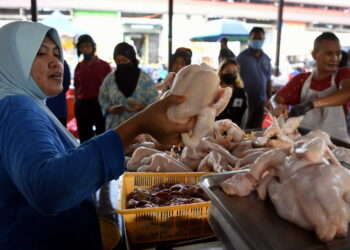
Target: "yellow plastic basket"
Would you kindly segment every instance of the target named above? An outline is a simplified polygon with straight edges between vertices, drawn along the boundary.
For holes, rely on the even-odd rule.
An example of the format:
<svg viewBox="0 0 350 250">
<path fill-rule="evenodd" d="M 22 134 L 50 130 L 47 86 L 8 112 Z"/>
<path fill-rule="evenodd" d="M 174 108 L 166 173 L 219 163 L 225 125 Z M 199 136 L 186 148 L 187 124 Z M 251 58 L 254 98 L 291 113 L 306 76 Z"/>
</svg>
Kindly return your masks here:
<svg viewBox="0 0 350 250">
<path fill-rule="evenodd" d="M 214 235 L 207 220 L 210 202 L 205 202 L 172 206 L 168 206 L 151 208 L 146 208 L 126 209 L 127 200 L 127 196 L 137 188 L 149 188 L 158 184 L 165 183 L 182 183 L 192 185 L 198 183 L 199 178 L 208 173 L 199 172 L 195 173 L 125 173 L 120 179 L 120 194 L 116 212 L 122 214 L 126 227 L 128 238 L 132 243 L 140 243 L 164 241 L 184 239 Z"/>
</svg>

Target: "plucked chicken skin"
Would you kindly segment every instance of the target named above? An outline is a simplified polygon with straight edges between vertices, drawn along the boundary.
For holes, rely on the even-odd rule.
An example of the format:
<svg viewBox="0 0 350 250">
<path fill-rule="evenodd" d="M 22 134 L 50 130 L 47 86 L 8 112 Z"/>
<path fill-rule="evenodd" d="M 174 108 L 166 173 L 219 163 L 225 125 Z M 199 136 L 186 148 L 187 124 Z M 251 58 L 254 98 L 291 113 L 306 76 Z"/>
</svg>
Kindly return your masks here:
<svg viewBox="0 0 350 250">
<path fill-rule="evenodd" d="M 273 178 L 267 187 L 270 198 L 280 216 L 308 230 L 315 230 L 318 237 L 325 242 L 331 241 L 335 236 L 340 237 L 346 237 L 348 229 L 348 224 L 350 220 L 350 174 L 348 170 L 341 166 L 329 165 L 324 163 L 322 164 L 309 165 L 297 169 L 292 175 L 284 175 L 285 168 L 280 169 L 279 176 L 280 180 Z M 296 162 L 291 162 L 291 168 L 294 168 L 294 164 L 300 164 Z"/>
<path fill-rule="evenodd" d="M 336 237 L 346 237 L 348 230 L 348 224 L 350 220 L 350 171 L 341 165 L 329 148 L 327 140 L 321 137 L 315 137 L 296 148 L 290 155 L 287 151 L 280 149 L 272 149 L 260 155 L 252 165 L 249 172 L 235 175 L 219 184 L 227 194 L 234 195 L 245 196 L 255 189 L 259 197 L 264 200 L 268 194 L 278 213 L 281 217 L 309 230 L 314 230 L 321 241 L 327 242 L 332 240 Z"/>
<path fill-rule="evenodd" d="M 182 95 L 186 97 L 185 102 L 171 107 L 167 110 L 167 116 L 172 121 L 184 124 L 192 117 L 196 116 L 196 123 L 193 130 L 188 133 L 182 134 L 182 138 L 185 145 L 194 148 L 199 144 L 200 139 L 204 137 L 213 130 L 215 117 L 222 112 L 228 103 L 232 94 L 232 88 L 221 88 L 219 82 L 219 78 L 216 72 L 211 69 L 208 65 L 204 64 L 200 65 L 190 65 L 183 68 L 177 73 L 171 88 L 168 94 Z"/>
</svg>

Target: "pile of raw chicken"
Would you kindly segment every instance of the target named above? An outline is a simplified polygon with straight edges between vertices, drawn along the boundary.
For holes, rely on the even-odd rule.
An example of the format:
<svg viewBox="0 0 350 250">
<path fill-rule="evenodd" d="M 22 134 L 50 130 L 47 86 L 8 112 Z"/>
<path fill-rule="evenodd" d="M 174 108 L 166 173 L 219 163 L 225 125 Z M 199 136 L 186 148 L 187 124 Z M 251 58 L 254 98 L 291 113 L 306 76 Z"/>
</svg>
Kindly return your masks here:
<svg viewBox="0 0 350 250">
<path fill-rule="evenodd" d="M 220 184 L 225 193 L 232 195 L 246 196 L 255 190 L 261 199 L 270 198 L 280 216 L 308 230 L 315 230 L 319 239 L 326 242 L 338 237 L 346 237 L 350 218 L 350 171 L 339 162 L 350 162 L 350 149 L 337 147 L 332 143 L 328 134 L 319 130 L 312 131 L 302 137 L 297 130 L 302 117 L 290 118 L 285 121 L 280 118 L 274 118 L 270 126 L 262 131 L 252 132 L 248 134 L 229 120 L 214 121 L 216 116 L 223 110 L 231 96 L 230 90 L 220 88 L 218 79 L 206 69 L 197 65 L 193 68 L 186 67 L 176 75 L 173 86 L 170 91 L 175 94 L 186 95 L 187 98 L 185 102 L 168 111 L 168 117 L 174 121 L 186 123 L 191 116 L 197 116 L 197 122 L 194 130 L 182 136 L 185 145 L 181 147 L 173 147 L 166 145 L 159 145 L 155 140 L 148 136 L 143 136 L 131 147 L 129 152 L 131 157 L 127 157 L 127 170 L 142 172 L 189 172 L 193 171 L 208 172 L 221 172 L 246 169 L 246 173 L 234 175 Z M 177 84 L 184 81 L 185 86 Z M 209 84 L 204 83 L 209 79 Z M 196 77 L 196 69 L 199 73 Z"/>
<path fill-rule="evenodd" d="M 264 131 L 261 136 L 253 136 L 252 144 L 259 148 L 249 149 L 250 153 L 242 159 L 247 158 L 243 167 L 249 170 L 245 173 L 234 175 L 220 184 L 225 193 L 232 195 L 245 196 L 256 190 L 260 199 L 265 200 L 268 195 L 280 216 L 308 230 L 314 230 L 321 241 L 327 242 L 332 240 L 336 237 L 347 237 L 348 225 L 350 218 L 350 171 L 339 162 L 350 162 L 350 150 L 342 147 L 337 147 L 332 143 L 328 134 L 320 130 L 312 131 L 302 137 L 296 130 L 300 118 L 291 118 L 286 121 L 274 119 L 273 124 Z"/>
</svg>

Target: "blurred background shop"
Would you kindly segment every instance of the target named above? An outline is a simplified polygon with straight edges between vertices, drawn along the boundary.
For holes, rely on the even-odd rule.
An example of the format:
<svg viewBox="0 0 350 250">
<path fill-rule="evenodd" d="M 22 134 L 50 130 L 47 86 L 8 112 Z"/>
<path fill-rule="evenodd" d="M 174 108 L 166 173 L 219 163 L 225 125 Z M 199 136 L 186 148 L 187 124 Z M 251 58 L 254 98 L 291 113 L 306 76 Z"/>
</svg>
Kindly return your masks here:
<svg viewBox="0 0 350 250">
<path fill-rule="evenodd" d="M 133 45 L 137 51 L 142 66 L 152 77 L 156 81 L 165 77 L 168 61 L 168 38 L 169 32 L 168 1 L 162 0 L 101 0 L 97 1 L 89 0 L 62 0 L 58 1 L 42 0 L 37 0 L 38 21 L 57 28 L 60 33 L 64 48 L 67 61 L 73 70 L 78 60 L 74 46 L 74 42 L 77 36 L 83 33 L 88 33 L 96 39 L 98 53 L 101 58 L 113 64 L 112 52 L 115 44 L 124 41 Z M 197 39 L 203 31 L 209 31 L 210 22 L 217 19 L 234 20 L 240 22 L 248 31 L 254 26 L 262 26 L 266 32 L 266 39 L 263 49 L 271 58 L 274 65 L 276 51 L 278 7 L 279 0 L 174 0 L 173 4 L 172 39 L 172 48 L 187 47 L 193 51 L 192 63 L 208 62 L 214 68 L 218 67 L 217 57 L 220 46 L 218 40 L 208 41 Z M 323 31 L 332 31 L 338 36 L 346 51 L 350 46 L 350 2 L 346 0 L 331 1 L 323 0 L 285 0 L 284 4 L 280 54 L 280 75 L 273 80 L 278 84 L 284 84 L 295 71 L 307 69 L 313 64 L 310 52 L 314 38 Z M 0 26 L 14 20 L 31 20 L 31 1 L 24 0 L 0 1 Z M 229 48 L 237 55 L 242 50 L 247 47 L 247 36 L 231 37 L 228 44 Z"/>
</svg>

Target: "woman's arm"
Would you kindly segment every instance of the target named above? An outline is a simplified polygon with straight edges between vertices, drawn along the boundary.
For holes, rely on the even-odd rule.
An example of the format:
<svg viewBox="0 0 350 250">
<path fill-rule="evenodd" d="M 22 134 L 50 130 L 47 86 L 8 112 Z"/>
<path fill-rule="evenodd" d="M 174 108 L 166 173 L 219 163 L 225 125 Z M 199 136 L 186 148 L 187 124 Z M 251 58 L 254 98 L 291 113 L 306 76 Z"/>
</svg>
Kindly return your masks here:
<svg viewBox="0 0 350 250">
<path fill-rule="evenodd" d="M 179 104 L 185 101 L 185 97 L 181 96 L 170 95 L 162 100 L 156 102 L 146 108 L 142 111 L 138 113 L 131 118 L 120 125 L 115 130 L 119 135 L 124 144 L 124 148 L 128 146 L 133 139 L 138 135 L 143 133 L 147 133 L 151 135 L 161 143 L 177 145 L 182 141 L 180 135 L 191 130 L 194 125 L 194 118 L 191 118 L 188 123 L 184 124 L 175 123 L 169 120 L 166 114 L 166 111 L 170 106 Z"/>
<path fill-rule="evenodd" d="M 119 135 L 111 130 L 84 143 L 77 148 L 73 148 L 67 140 L 59 133 L 57 129 L 44 113 L 38 108 L 32 108 L 34 104 L 22 99 L 18 101 L 19 105 L 12 110 L 9 105 L 0 110 L 5 119 L 0 124 L 0 143 L 1 161 L 0 165 L 7 173 L 12 182 L 26 199 L 36 210 L 45 215 L 53 215 L 75 206 L 88 197 L 102 185 L 112 179 L 116 178 L 124 172 L 124 154 L 123 145 Z M 8 110 L 6 116 L 3 115 L 6 109 Z"/>
</svg>

